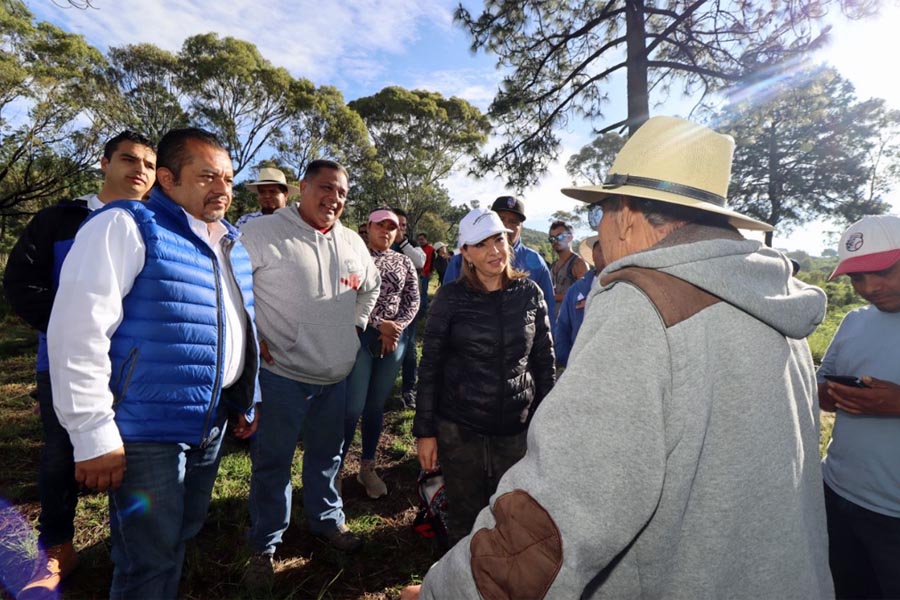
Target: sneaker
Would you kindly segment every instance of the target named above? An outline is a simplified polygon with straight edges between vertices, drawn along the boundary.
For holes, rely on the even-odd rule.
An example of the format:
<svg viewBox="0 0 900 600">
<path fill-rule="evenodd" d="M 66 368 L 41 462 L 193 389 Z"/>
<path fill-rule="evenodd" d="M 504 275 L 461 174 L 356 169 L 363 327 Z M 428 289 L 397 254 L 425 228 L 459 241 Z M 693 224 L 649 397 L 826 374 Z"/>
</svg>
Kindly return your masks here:
<svg viewBox="0 0 900 600">
<path fill-rule="evenodd" d="M 408 410 L 412 410 L 416 408 L 416 396 L 414 390 L 410 390 L 402 393 L 402 400 L 404 407 Z"/>
<path fill-rule="evenodd" d="M 343 523 L 335 530 L 327 534 L 319 536 L 334 548 L 342 552 L 353 553 L 360 549 L 363 544 L 363 540 L 357 536 Z"/>
<path fill-rule="evenodd" d="M 274 582 L 274 565 L 273 554 L 267 553 L 253 554 L 249 560 L 241 579 L 242 583 L 247 590 L 256 591 L 270 591 Z"/>
<path fill-rule="evenodd" d="M 370 460 L 362 460 L 360 464 L 360 469 L 356 479 L 365 489 L 368 496 L 374 500 L 387 495 L 387 488 L 385 483 L 377 474 L 374 469 L 374 461 Z"/>
<path fill-rule="evenodd" d="M 78 566 L 78 556 L 74 549 L 72 541 L 49 547 L 42 557 L 46 560 L 36 568 L 29 582 L 25 585 L 17 596 L 18 600 L 54 597 L 58 597 L 59 587 L 62 581 Z"/>
</svg>

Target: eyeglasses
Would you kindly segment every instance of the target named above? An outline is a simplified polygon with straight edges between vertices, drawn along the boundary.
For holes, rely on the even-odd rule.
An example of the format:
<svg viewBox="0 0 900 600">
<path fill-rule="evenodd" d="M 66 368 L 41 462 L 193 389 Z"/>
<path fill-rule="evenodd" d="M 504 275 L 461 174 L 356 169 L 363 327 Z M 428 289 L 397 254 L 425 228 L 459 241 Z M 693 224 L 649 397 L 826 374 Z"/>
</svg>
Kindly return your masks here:
<svg viewBox="0 0 900 600">
<path fill-rule="evenodd" d="M 571 233 L 563 232 L 556 235 L 550 235 L 548 239 L 549 243 L 552 244 L 556 242 L 563 242 L 571 238 Z"/>
<path fill-rule="evenodd" d="M 602 207 L 600 203 L 591 204 L 588 209 L 588 221 L 589 225 L 592 229 L 596 229 L 598 227 L 603 216 L 603 212 Z"/>
</svg>

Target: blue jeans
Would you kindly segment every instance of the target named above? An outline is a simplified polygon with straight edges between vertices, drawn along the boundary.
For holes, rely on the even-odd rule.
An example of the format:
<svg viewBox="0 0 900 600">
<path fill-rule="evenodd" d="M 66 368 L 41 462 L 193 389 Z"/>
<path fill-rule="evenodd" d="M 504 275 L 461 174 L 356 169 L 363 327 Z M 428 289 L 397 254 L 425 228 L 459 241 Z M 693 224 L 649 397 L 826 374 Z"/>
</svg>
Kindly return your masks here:
<svg viewBox="0 0 900 600">
<path fill-rule="evenodd" d="M 49 371 L 38 371 L 36 375 L 37 385 L 37 393 L 43 432 L 43 442 L 40 461 L 38 480 L 41 511 L 39 518 L 40 535 L 39 539 L 42 549 L 71 541 L 74 536 L 74 520 L 78 498 L 79 487 L 74 476 L 74 465 L 73 450 L 68 433 L 60 424 L 53 408 L 51 384 Z"/>
<path fill-rule="evenodd" d="M 303 448 L 302 482 L 303 501 L 310 528 L 316 534 L 329 534 L 345 522 L 342 501 L 333 483 L 339 470 L 341 459 L 346 398 L 346 381 L 330 385 L 309 384 L 277 375 L 266 369 L 261 369 L 259 377 L 262 397 L 259 413 L 260 422 L 251 443 L 252 475 L 249 501 L 251 522 L 249 538 L 251 550 L 255 553 L 273 553 L 290 523 L 292 487 L 291 482 L 291 467 L 298 440 L 302 434 Z"/>
<path fill-rule="evenodd" d="M 111 557 L 114 567 L 110 598 L 117 599 L 148 598 L 177 599 L 185 550 L 185 543 L 199 532 L 205 520 L 219 464 L 221 444 L 226 423 L 223 409 L 218 415 L 219 435 L 205 448 L 179 443 L 125 443 L 126 469 L 122 485 L 109 494 L 111 541 Z"/>
<path fill-rule="evenodd" d="M 401 336 L 396 350 L 390 354 L 381 358 L 372 356 L 369 348 L 377 340 L 379 331 L 370 327 L 360 337 L 361 346 L 357 354 L 356 362 L 348 378 L 347 401 L 347 410 L 345 419 L 343 459 L 353 438 L 361 414 L 362 416 L 362 460 L 374 460 L 382 431 L 384 406 L 386 400 L 392 389 L 403 359 L 406 342 L 405 330 Z"/>
</svg>

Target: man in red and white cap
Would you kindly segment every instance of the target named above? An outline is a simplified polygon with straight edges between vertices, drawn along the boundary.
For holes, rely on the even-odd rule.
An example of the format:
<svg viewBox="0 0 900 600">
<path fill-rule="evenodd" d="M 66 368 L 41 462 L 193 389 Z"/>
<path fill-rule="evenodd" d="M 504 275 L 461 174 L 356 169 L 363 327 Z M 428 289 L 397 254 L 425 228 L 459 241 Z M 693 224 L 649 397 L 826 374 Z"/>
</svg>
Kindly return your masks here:
<svg viewBox="0 0 900 600">
<path fill-rule="evenodd" d="M 896 568 L 900 553 L 900 383 L 900 216 L 866 216 L 849 227 L 842 236 L 838 250 L 840 261 L 831 278 L 848 275 L 855 291 L 871 304 L 847 314 L 831 342 L 817 374 L 820 408 L 837 413 L 832 438 L 823 466 L 829 539 L 829 557 L 837 597 L 900 598 L 900 571 Z M 859 379 L 855 382 L 845 380 L 849 385 L 828 380 L 835 375 Z"/>
</svg>

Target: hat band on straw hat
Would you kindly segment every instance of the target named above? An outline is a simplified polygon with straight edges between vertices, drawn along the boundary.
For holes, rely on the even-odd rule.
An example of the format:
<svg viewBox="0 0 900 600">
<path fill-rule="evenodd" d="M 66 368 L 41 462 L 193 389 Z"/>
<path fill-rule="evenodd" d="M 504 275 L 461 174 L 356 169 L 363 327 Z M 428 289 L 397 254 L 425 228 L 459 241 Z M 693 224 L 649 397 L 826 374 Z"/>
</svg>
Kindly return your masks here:
<svg viewBox="0 0 900 600">
<path fill-rule="evenodd" d="M 723 207 L 726 203 L 726 199 L 722 196 L 705 190 L 682 184 L 645 177 L 622 174 L 611 174 L 602 185 L 603 189 L 614 189 L 626 185 L 673 193 Z"/>
</svg>

